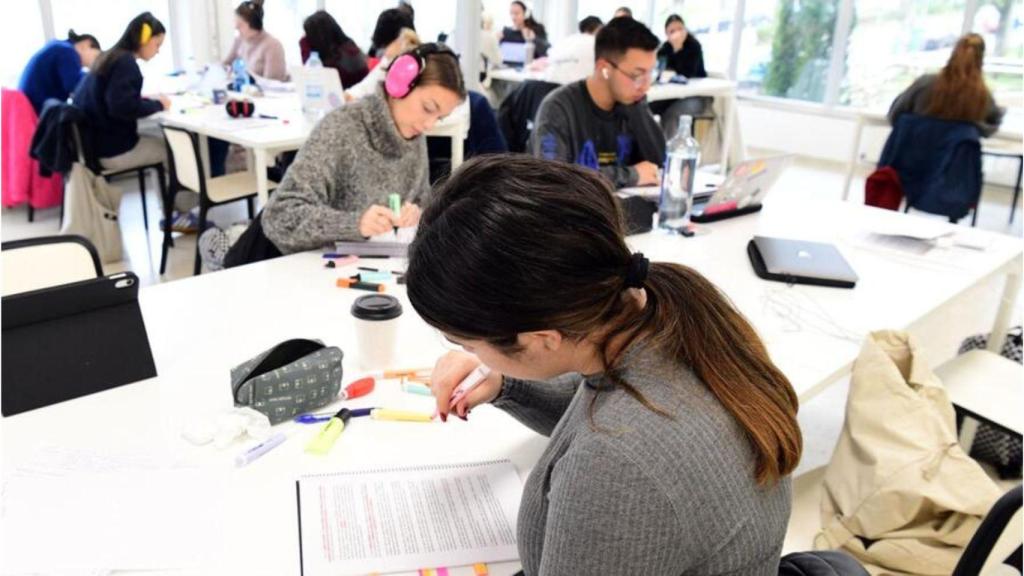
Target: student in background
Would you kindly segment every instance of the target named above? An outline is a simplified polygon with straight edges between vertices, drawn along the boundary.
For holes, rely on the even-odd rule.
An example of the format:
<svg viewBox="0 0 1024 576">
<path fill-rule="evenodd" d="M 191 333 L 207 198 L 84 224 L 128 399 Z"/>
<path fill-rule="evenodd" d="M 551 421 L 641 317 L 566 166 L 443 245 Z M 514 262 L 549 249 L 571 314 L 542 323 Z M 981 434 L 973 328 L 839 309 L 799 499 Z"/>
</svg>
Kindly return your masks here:
<svg viewBox="0 0 1024 576">
<path fill-rule="evenodd" d="M 155 99 L 142 97 L 143 76 L 135 59 L 150 60 L 157 55 L 165 38 L 165 27 L 150 12 L 144 12 L 131 21 L 122 36 L 112 48 L 98 57 L 93 64 L 91 71 L 81 83 L 74 94 L 73 101 L 83 111 L 100 164 L 107 170 L 125 170 L 130 168 L 164 162 L 166 157 L 165 146 L 162 137 L 156 134 L 139 134 L 136 120 L 170 108 L 170 100 L 162 95 Z"/>
<path fill-rule="evenodd" d="M 334 18 L 326 11 L 320 10 L 305 19 L 303 26 L 306 35 L 300 40 L 300 47 L 303 64 L 307 61 L 311 52 L 316 51 L 325 67 L 335 68 L 339 75 L 343 88 L 352 87 L 364 79 L 369 72 L 366 56 L 351 38 L 347 36 Z"/>
<path fill-rule="evenodd" d="M 544 80 L 551 83 L 566 84 L 584 79 L 593 72 L 594 64 L 594 56 L 595 36 L 603 25 L 600 19 L 595 16 L 589 16 L 580 21 L 578 26 L 579 32 L 569 36 L 555 44 L 548 51 L 547 61 L 543 74 Z"/>
<path fill-rule="evenodd" d="M 546 30 L 543 24 L 535 20 L 531 12 L 527 7 L 525 3 L 519 0 L 514 0 L 510 6 L 510 15 L 513 26 L 503 28 L 501 35 L 500 42 L 519 43 L 534 42 L 534 58 L 540 58 L 546 56 L 550 45 L 547 38 Z"/>
<path fill-rule="evenodd" d="M 774 365 L 757 333 L 722 293 L 702 275 L 683 265 L 649 261 L 627 246 L 621 213 L 608 182 L 592 171 L 516 155 L 471 158 L 438 189 L 423 214 L 407 268 L 408 297 L 417 314 L 465 352 L 451 352 L 437 361 L 431 380 L 440 418 L 467 416 L 474 407 L 488 402 L 550 440 L 524 484 L 517 525 L 519 558 L 527 575 L 600 574 L 776 574 L 791 509 L 791 474 L 800 459 L 802 440 L 797 418 L 798 399 L 786 376 Z M 481 363 L 492 370 L 488 378 L 450 411 L 452 389 Z"/>
<path fill-rule="evenodd" d="M 379 64 L 369 71 L 365 78 L 357 84 L 346 90 L 345 95 L 346 101 L 356 100 L 371 95 L 377 90 L 377 86 L 384 80 L 387 69 L 395 57 L 420 45 L 420 40 L 415 31 L 409 28 L 404 28 L 399 31 L 398 36 L 383 50 Z"/>
<path fill-rule="evenodd" d="M 613 18 L 625 17 L 629 18 L 633 18 L 633 14 L 631 9 L 626 6 L 622 6 L 617 9 L 614 13 Z"/>
<path fill-rule="evenodd" d="M 66 101 L 86 74 L 85 69 L 90 68 L 102 50 L 96 38 L 89 34 L 76 34 L 73 30 L 69 30 L 67 39 L 51 41 L 33 55 L 24 69 L 19 84 L 19 90 L 24 93 L 32 104 L 37 114 L 41 113 L 42 107 L 46 100 L 51 99 Z"/>
<path fill-rule="evenodd" d="M 235 10 L 235 27 L 238 34 L 232 47 L 224 61 L 224 65 L 230 67 L 237 58 L 242 58 L 249 73 L 273 80 L 286 81 L 288 77 L 284 48 L 280 41 L 264 30 L 264 0 L 245 0 Z"/>
<path fill-rule="evenodd" d="M 920 77 L 893 101 L 888 114 L 889 122 L 894 125 L 899 116 L 906 113 L 929 116 L 941 119 L 976 123 L 983 137 L 989 137 L 996 132 L 1002 120 L 1005 110 L 997 106 L 985 83 L 982 70 L 985 50 L 984 40 L 980 35 L 972 33 L 959 38 L 947 63 L 938 74 L 927 74 Z"/>
<path fill-rule="evenodd" d="M 547 95 L 538 110 L 529 146 L 533 156 L 579 164 L 599 170 L 617 188 L 641 185 L 654 185 L 659 182 L 658 169 L 664 160 L 666 141 L 647 106 L 645 95 L 651 85 L 656 63 L 655 56 L 658 40 L 645 25 L 631 18 L 616 18 L 599 30 L 595 43 L 595 70 L 585 79 L 559 88 Z"/>
<path fill-rule="evenodd" d="M 379 15 L 371 39 L 371 46 L 368 54 L 371 59 L 370 68 L 375 68 L 383 56 L 386 50 L 398 37 L 402 29 L 408 28 L 415 31 L 412 17 L 405 11 L 395 8 L 382 11 Z"/>
<path fill-rule="evenodd" d="M 666 19 L 665 26 L 666 40 L 658 51 L 659 68 L 670 70 L 689 79 L 707 77 L 701 43 L 686 29 L 684 19 L 677 14 L 672 14 Z M 706 114 L 713 104 L 713 98 L 697 96 L 675 100 L 665 100 L 651 103 L 651 111 L 660 116 L 662 128 L 666 138 L 672 138 L 678 129 L 679 117 L 683 115 L 697 116 Z"/>
<path fill-rule="evenodd" d="M 359 240 L 391 231 L 395 226 L 408 227 L 418 224 L 420 207 L 429 193 L 427 152 L 424 133 L 467 97 L 456 55 L 442 45 L 425 43 L 408 54 L 412 61 L 423 63 L 417 74 L 404 65 L 411 63 L 399 57 L 391 67 L 388 78 L 373 95 L 334 110 L 318 123 L 263 211 L 261 219 L 265 236 L 284 254 L 319 248 L 341 240 Z M 400 193 L 405 201 L 400 215 L 395 215 L 387 206 L 388 193 Z"/>
</svg>

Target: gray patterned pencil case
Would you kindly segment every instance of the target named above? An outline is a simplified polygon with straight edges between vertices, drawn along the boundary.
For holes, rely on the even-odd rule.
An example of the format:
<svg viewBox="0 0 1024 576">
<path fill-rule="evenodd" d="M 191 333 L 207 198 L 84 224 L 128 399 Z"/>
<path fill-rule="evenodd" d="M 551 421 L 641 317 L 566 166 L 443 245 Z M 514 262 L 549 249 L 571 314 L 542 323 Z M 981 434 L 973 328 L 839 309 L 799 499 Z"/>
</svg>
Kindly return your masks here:
<svg viewBox="0 0 1024 576">
<path fill-rule="evenodd" d="M 337 347 L 328 347 L 318 340 L 292 339 L 281 343 L 232 369 L 230 373 L 234 402 L 236 406 L 249 406 L 268 416 L 271 424 L 277 424 L 305 412 L 313 411 L 334 401 L 341 390 L 343 351 Z"/>
</svg>

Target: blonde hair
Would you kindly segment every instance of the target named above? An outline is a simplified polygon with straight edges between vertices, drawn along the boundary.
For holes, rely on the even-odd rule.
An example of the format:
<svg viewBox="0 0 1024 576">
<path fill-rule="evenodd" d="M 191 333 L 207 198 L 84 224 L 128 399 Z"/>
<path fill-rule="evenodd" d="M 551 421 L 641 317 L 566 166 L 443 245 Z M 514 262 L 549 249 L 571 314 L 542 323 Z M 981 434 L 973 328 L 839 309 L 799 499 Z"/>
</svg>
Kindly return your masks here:
<svg viewBox="0 0 1024 576">
<path fill-rule="evenodd" d="M 402 27 L 396 40 L 400 42 L 400 47 L 399 52 L 405 52 L 419 46 L 421 42 L 416 32 L 412 28 Z"/>
<path fill-rule="evenodd" d="M 931 90 L 928 104 L 925 111 L 927 115 L 948 120 L 979 122 L 985 118 L 991 97 L 983 77 L 982 70 L 985 48 L 984 40 L 980 35 L 972 33 L 959 38 L 948 61 L 939 74 Z"/>
</svg>

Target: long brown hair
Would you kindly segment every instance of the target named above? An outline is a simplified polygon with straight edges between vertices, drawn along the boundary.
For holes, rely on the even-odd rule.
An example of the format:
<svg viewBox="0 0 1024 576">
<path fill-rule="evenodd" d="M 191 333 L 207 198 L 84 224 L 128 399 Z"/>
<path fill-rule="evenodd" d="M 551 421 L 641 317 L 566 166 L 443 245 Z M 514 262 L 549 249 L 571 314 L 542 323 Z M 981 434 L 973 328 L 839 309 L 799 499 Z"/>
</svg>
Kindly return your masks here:
<svg viewBox="0 0 1024 576">
<path fill-rule="evenodd" d="M 423 70 L 416 81 L 416 87 L 436 85 L 447 89 L 455 93 L 461 101 L 466 99 L 467 93 L 460 67 L 458 57 L 452 50 L 442 43 L 425 43 L 408 50 L 404 54 L 418 53 L 423 61 Z"/>
<path fill-rule="evenodd" d="M 985 118 L 991 97 L 982 74 L 985 45 L 983 38 L 979 34 L 970 33 L 959 39 L 947 63 L 938 76 L 930 91 L 929 101 L 925 111 L 927 115 L 949 120 L 977 122 Z"/>
<path fill-rule="evenodd" d="M 757 333 L 719 290 L 699 273 L 683 265 L 651 262 L 643 285 L 648 302 L 641 310 L 624 297 L 628 275 L 637 262 L 626 243 L 623 217 L 608 182 L 594 170 L 520 155 L 496 155 L 473 158 L 434 191 L 432 202 L 425 209 L 411 252 L 407 274 L 408 294 L 413 307 L 429 324 L 455 337 L 484 340 L 513 356 L 517 351 L 517 334 L 554 328 L 570 339 L 599 338 L 608 378 L 657 413 L 669 416 L 623 378 L 622 353 L 610 354 L 608 343 L 620 336 L 630 344 L 642 341 L 667 356 L 691 368 L 743 428 L 755 453 L 757 482 L 771 483 L 792 472 L 799 460 L 803 444 L 796 418 L 798 400 L 790 383 L 770 359 Z"/>
</svg>

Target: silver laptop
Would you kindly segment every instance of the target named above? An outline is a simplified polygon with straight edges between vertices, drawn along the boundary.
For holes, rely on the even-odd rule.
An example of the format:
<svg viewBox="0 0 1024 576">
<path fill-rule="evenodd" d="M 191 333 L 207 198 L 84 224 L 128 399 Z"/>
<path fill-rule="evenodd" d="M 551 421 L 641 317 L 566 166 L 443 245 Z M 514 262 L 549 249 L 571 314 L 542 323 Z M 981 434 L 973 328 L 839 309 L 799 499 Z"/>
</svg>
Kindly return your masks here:
<svg viewBox="0 0 1024 576">
<path fill-rule="evenodd" d="M 756 246 L 767 272 L 778 279 L 786 278 L 788 282 L 831 285 L 852 287 L 858 280 L 858 276 L 840 252 L 833 244 L 759 236 L 754 236 L 753 242 Z"/>
<path fill-rule="evenodd" d="M 761 204 L 769 191 L 793 157 L 792 155 L 780 155 L 748 160 L 736 165 L 722 184 L 711 193 L 696 189 L 693 216 L 732 212 Z"/>
<path fill-rule="evenodd" d="M 296 90 L 302 101 L 303 110 L 308 108 L 307 101 L 322 97 L 330 111 L 344 104 L 344 94 L 340 78 L 336 69 L 328 67 L 316 69 L 310 69 L 299 66 L 293 66 L 290 70 L 291 78 L 295 81 Z M 318 89 L 324 90 L 322 94 L 312 94 L 307 89 L 307 85 L 311 80 Z"/>
</svg>

